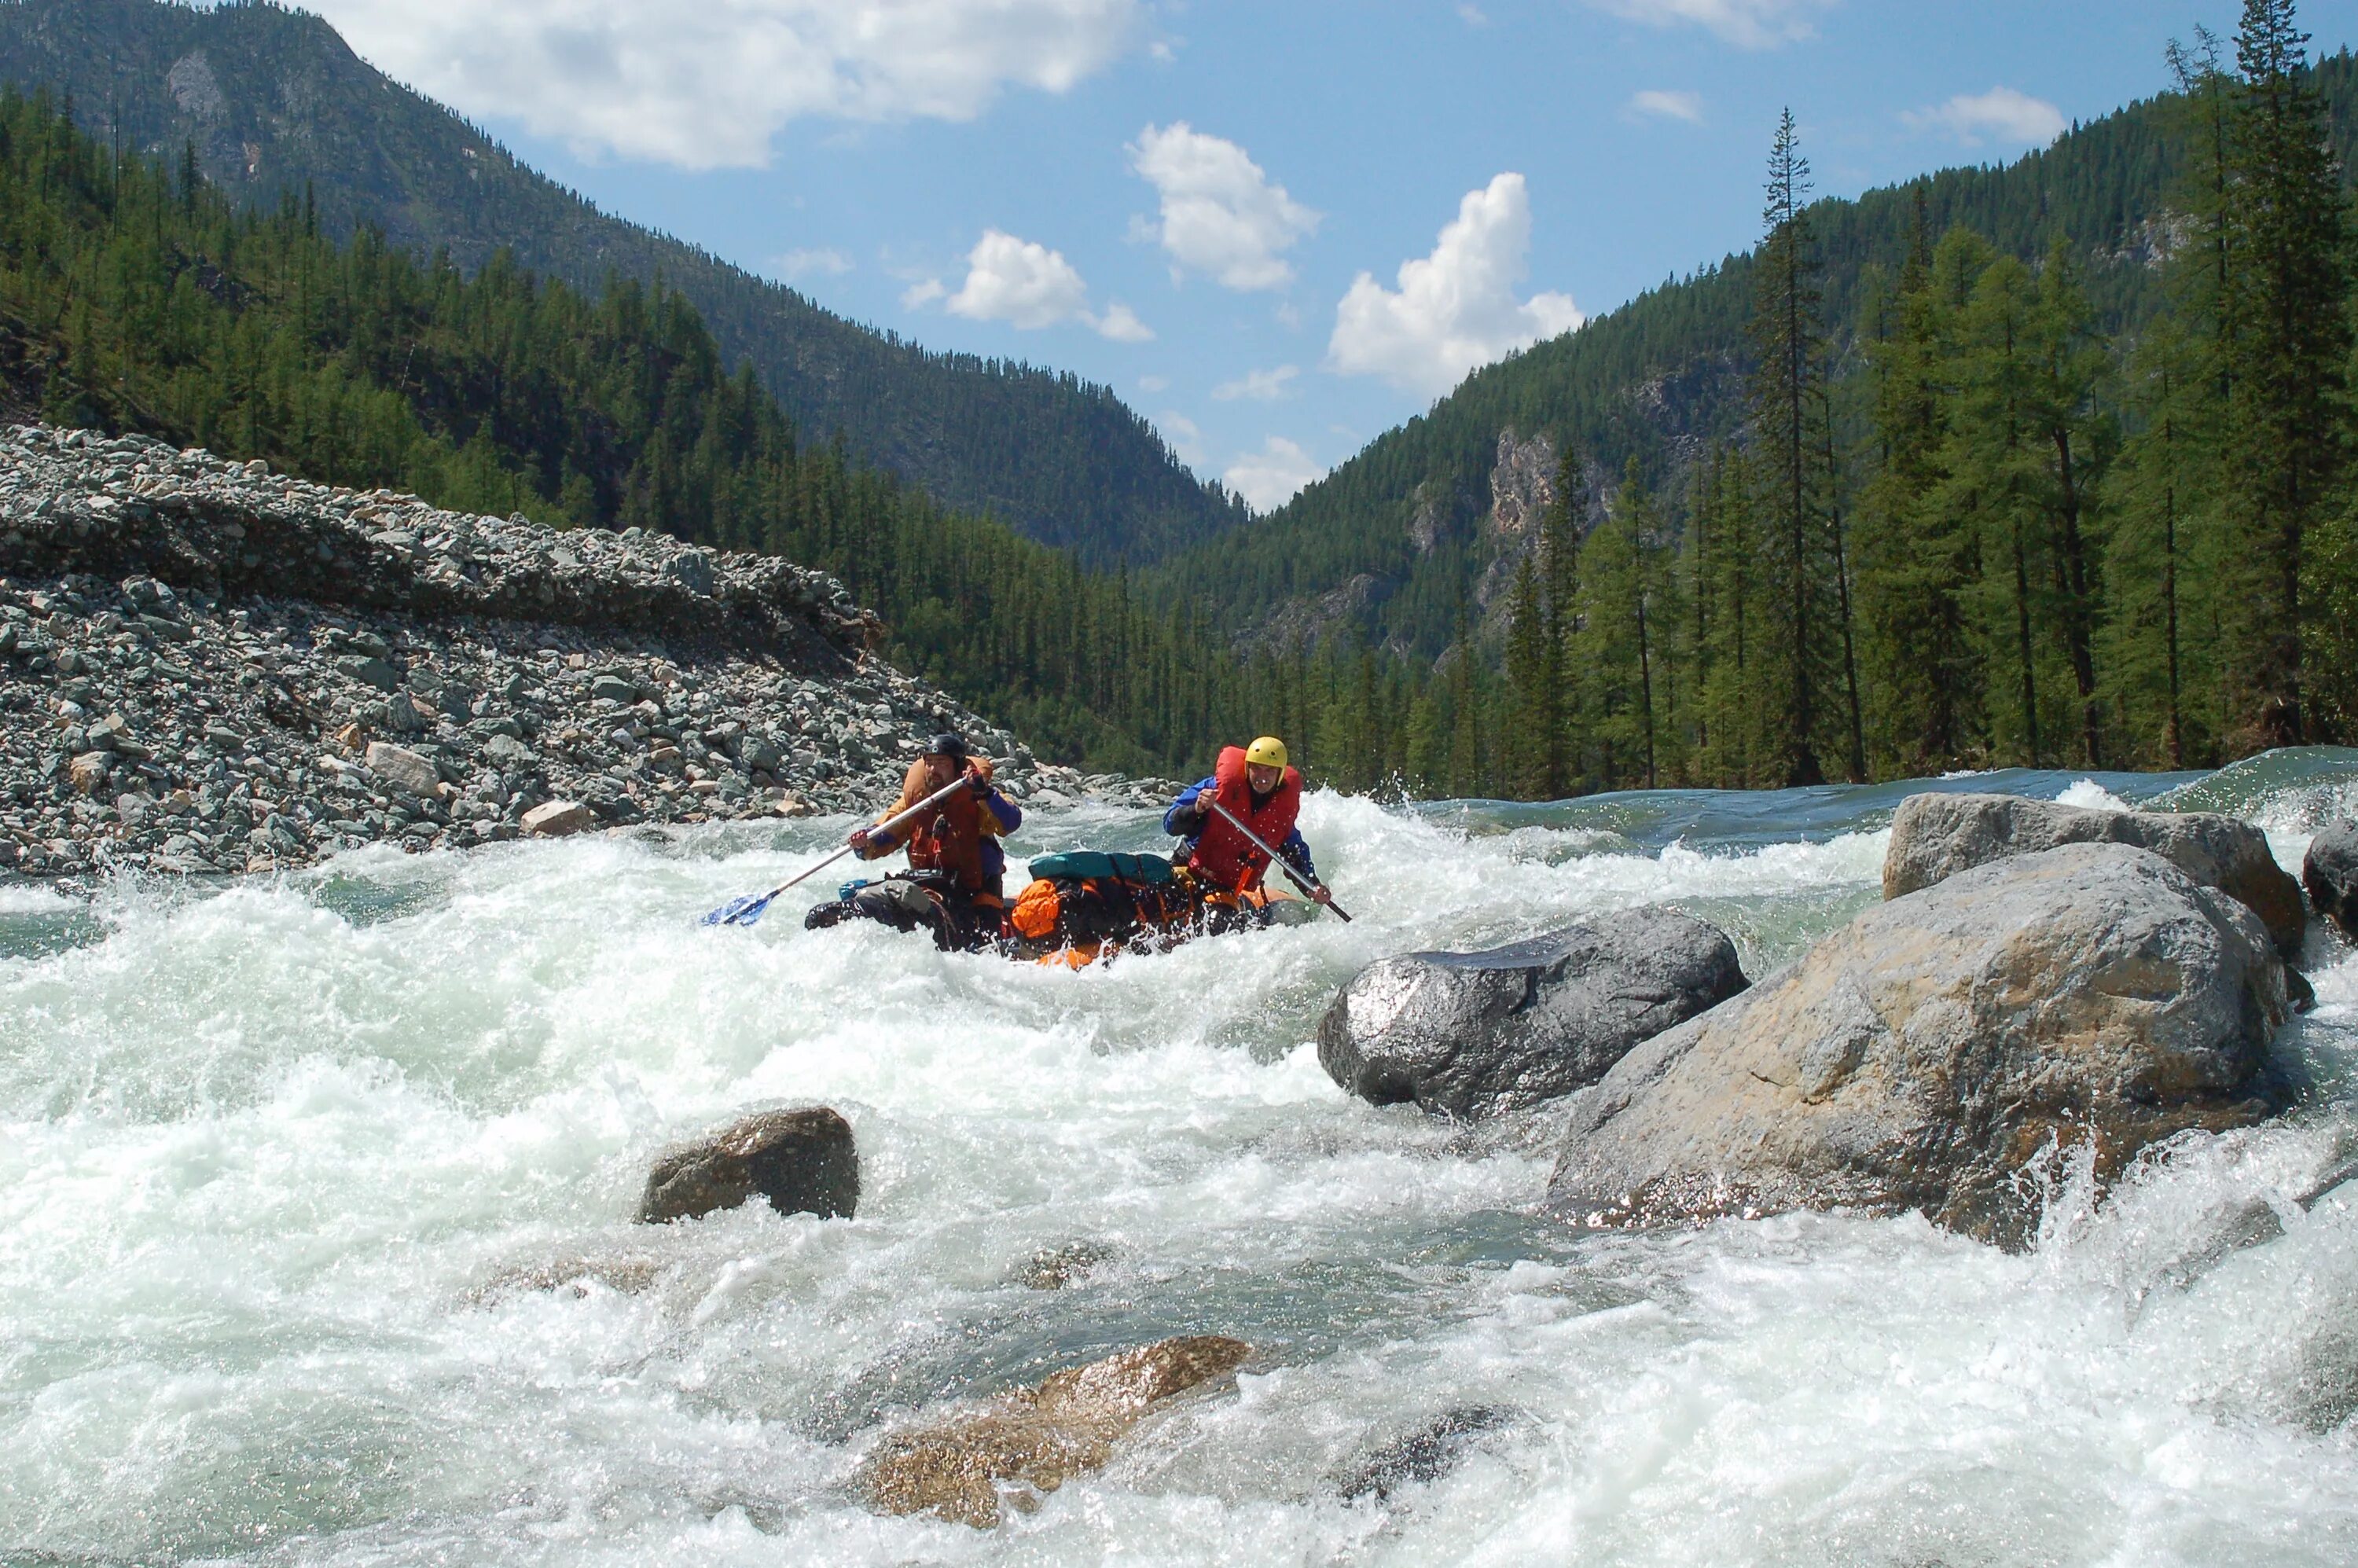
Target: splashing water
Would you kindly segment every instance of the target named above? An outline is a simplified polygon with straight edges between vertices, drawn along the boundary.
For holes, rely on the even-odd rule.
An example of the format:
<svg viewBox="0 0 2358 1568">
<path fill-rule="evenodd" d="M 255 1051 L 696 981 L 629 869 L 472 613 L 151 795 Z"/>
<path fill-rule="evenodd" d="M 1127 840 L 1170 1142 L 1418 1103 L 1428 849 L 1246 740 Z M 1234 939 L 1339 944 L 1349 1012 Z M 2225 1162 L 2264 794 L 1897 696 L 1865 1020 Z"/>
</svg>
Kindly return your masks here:
<svg viewBox="0 0 2358 1568">
<path fill-rule="evenodd" d="M 2314 1190 L 2358 1145 L 2358 961 L 2313 935 L 2319 1010 L 2285 1032 L 2311 1093 L 2277 1124 L 2150 1153 L 2108 1197 L 2066 1159 L 2047 1165 L 2041 1246 L 2010 1258 L 1908 1219 L 1796 1216 L 1663 1234 L 1575 1236 L 1535 1215 L 1552 1159 L 1548 1119 L 1488 1138 L 1345 1098 L 1306 1043 L 1335 987 L 1379 955 L 1515 939 L 1582 914 L 1666 901 L 1728 928 L 1758 977 L 1874 901 L 1890 809 L 1912 788 L 1982 789 L 2238 812 L 2264 824 L 2287 861 L 2358 786 L 2358 753 L 2283 752 L 2211 775 L 2004 773 L 1907 785 L 1749 794 L 1651 792 L 1535 807 L 1459 801 L 1400 812 L 1318 795 L 1304 828 L 1357 922 L 1274 930 L 1074 973 L 949 955 L 872 926 L 803 932 L 808 885 L 751 932 L 699 929 L 702 911 L 778 880 L 840 836 L 843 822 L 503 848 L 461 858 L 361 852 L 312 873 L 210 891 L 121 884 L 87 905 L 18 889 L 0 907 L 0 1561 L 228 1559 L 271 1563 L 1109 1562 L 1758 1563 L 2350 1563 L 2358 1549 L 2358 1189 Z M 1146 1429 L 1115 1463 L 993 1531 L 871 1515 L 846 1486 L 882 1429 L 937 1400 L 990 1392 L 1143 1340 L 1191 1331 L 1238 1335 L 1259 1349 L 1235 1395 L 1191 1403 Z M 825 1223 L 754 1207 L 660 1229 L 627 1223 L 652 1152 L 752 1105 L 828 1101 L 854 1120 L 864 1165 L 860 1218 Z M 1470 1405 L 1507 1412 L 1440 1477 L 1347 1502 L 1340 1478 L 1381 1444 Z M 1018 849 L 1156 847 L 1152 817 L 1083 807 L 1028 823 Z M 1062 1291 L 1028 1288 L 1032 1260 L 1062 1249 L 1081 1270 Z"/>
</svg>

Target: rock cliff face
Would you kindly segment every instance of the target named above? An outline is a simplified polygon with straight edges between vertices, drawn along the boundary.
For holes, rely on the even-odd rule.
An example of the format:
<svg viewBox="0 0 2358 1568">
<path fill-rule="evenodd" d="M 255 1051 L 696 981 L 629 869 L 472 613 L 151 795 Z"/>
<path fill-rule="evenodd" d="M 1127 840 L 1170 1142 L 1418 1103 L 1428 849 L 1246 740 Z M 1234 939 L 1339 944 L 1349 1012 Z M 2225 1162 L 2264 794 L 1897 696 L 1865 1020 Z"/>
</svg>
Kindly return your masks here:
<svg viewBox="0 0 2358 1568">
<path fill-rule="evenodd" d="M 888 805 L 924 736 L 953 729 L 1001 760 L 1010 794 L 1055 803 L 1093 787 L 1077 773 L 1037 763 L 1011 735 L 872 654 L 877 624 L 833 579 L 772 557 L 711 553 L 636 530 L 557 532 L 525 521 L 455 514 L 401 493 L 332 489 L 135 438 L 20 426 L 0 437 L 0 875 L 72 876 L 122 867 L 185 871 L 265 870 L 377 839 L 421 849 L 640 821 L 698 821 Z M 1096 789 L 1143 795 L 1099 778 Z"/>
<path fill-rule="evenodd" d="M 1544 434 L 1521 441 L 1511 427 L 1499 433 L 1497 459 L 1490 476 L 1492 501 L 1489 525 L 1501 541 L 1527 542 L 1537 538 L 1544 511 L 1554 503 L 1554 477 L 1559 460 L 1554 445 Z"/>
</svg>

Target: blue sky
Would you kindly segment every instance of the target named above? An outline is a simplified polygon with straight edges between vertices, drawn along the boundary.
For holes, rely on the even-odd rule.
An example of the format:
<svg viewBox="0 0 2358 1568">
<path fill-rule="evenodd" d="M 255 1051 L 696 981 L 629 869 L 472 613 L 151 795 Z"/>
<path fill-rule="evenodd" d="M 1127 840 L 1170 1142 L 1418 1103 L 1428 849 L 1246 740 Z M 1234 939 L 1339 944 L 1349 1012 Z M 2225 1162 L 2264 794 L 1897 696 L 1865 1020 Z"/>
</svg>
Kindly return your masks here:
<svg viewBox="0 0 2358 1568">
<path fill-rule="evenodd" d="M 1951 164 L 2006 159 L 2164 85 L 2166 40 L 2234 28 L 2237 0 L 699 0 L 696 7 L 602 0 L 309 0 L 379 67 L 482 123 L 524 157 L 612 211 L 796 286 L 830 308 L 933 347 L 1023 359 L 1109 384 L 1198 469 L 1266 506 L 1433 401 L 1472 364 L 1577 323 L 1757 238 L 1761 165 L 1779 109 L 1792 106 L 1822 192 L 1848 194 Z M 2358 0 L 2306 0 L 2301 17 L 2320 52 L 2358 41 Z"/>
</svg>

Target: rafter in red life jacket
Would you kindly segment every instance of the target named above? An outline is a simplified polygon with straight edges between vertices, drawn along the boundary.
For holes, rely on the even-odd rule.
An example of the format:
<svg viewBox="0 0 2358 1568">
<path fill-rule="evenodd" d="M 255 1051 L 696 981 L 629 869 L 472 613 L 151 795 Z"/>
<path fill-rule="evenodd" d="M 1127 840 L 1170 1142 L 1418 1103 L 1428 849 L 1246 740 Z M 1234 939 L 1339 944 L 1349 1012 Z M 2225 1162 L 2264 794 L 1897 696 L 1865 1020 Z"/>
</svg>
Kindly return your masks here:
<svg viewBox="0 0 2358 1568">
<path fill-rule="evenodd" d="M 1216 762 L 1214 798 L 1270 845 L 1281 845 L 1293 828 L 1300 806 L 1303 784 L 1298 770 L 1286 766 L 1276 788 L 1256 804 L 1249 781 L 1247 754 L 1242 747 L 1224 747 Z M 1190 860 L 1199 876 L 1217 886 L 1240 892 L 1257 887 L 1269 868 L 1270 859 L 1218 814 L 1206 809 L 1205 825 Z"/>
</svg>

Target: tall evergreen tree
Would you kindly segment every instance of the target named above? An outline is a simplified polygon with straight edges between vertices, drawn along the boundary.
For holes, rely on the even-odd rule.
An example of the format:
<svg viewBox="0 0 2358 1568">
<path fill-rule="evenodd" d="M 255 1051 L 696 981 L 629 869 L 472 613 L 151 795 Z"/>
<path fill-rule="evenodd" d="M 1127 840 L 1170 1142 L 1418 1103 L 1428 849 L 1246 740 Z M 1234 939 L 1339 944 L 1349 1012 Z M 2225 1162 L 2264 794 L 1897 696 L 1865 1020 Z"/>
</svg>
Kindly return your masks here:
<svg viewBox="0 0 2358 1568">
<path fill-rule="evenodd" d="M 1764 239 L 1754 258 L 1755 311 L 1748 328 L 1758 361 L 1749 411 L 1763 482 L 1762 609 L 1772 619 L 1774 654 L 1763 671 L 1774 678 L 1768 695 L 1777 710 L 1778 782 L 1789 787 L 1823 783 L 1818 751 L 1825 673 L 1829 567 L 1825 557 L 1821 461 L 1812 429 L 1824 360 L 1814 248 L 1805 205 L 1811 188 L 1809 165 L 1800 150 L 1793 117 L 1787 108 L 1772 142 L 1764 209 Z"/>
<path fill-rule="evenodd" d="M 2306 35 L 2298 29 L 2292 0 L 2246 0 L 2235 44 L 2239 75 L 2231 171 L 2223 219 L 2228 250 L 2226 364 L 2231 377 L 2223 472 L 2234 591 L 2227 596 L 2227 721 L 2233 748 L 2297 743 L 2304 738 L 2303 634 L 2347 636 L 2347 627 L 2309 627 L 2303 551 L 2306 537 L 2322 520 L 2342 470 L 2347 438 L 2343 396 L 2350 346 L 2346 209 L 2320 104 L 2306 80 Z"/>
</svg>

